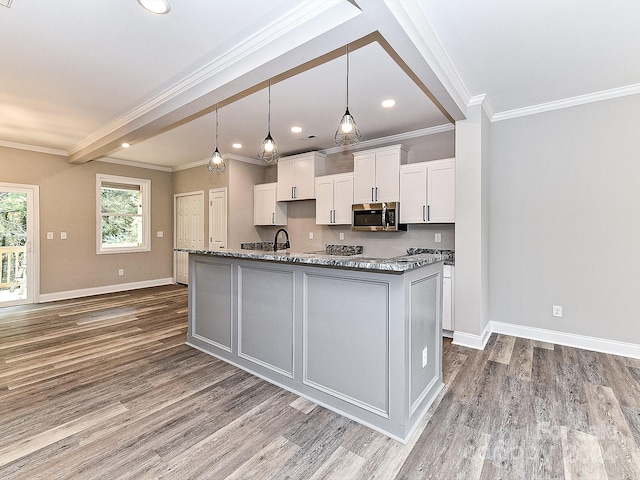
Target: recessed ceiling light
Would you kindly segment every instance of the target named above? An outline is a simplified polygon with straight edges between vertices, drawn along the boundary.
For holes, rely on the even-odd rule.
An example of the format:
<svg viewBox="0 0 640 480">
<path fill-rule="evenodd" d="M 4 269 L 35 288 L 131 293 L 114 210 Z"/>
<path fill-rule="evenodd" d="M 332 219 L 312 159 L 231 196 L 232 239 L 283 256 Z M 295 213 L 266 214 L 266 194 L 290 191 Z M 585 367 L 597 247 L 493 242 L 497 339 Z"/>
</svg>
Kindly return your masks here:
<svg viewBox="0 0 640 480">
<path fill-rule="evenodd" d="M 396 105 L 396 101 L 392 99 L 387 99 L 381 102 L 382 107 L 386 108 L 390 108 Z"/>
<path fill-rule="evenodd" d="M 171 8 L 168 0 L 138 0 L 138 2 L 142 7 L 151 12 L 157 14 L 165 14 L 169 12 Z"/>
<path fill-rule="evenodd" d="M 234 143 L 233 145 L 232 143 L 232 147 L 238 149 L 242 148 L 242 144 L 238 143 Z"/>
<path fill-rule="evenodd" d="M 131 145 L 130 143 L 126 142 L 125 142 L 121 144 L 121 147 L 125 148 L 129 148 Z"/>
<path fill-rule="evenodd" d="M 291 132 L 295 133 L 299 133 L 302 132 L 302 128 L 298 126 L 295 126 L 291 127 Z"/>
</svg>

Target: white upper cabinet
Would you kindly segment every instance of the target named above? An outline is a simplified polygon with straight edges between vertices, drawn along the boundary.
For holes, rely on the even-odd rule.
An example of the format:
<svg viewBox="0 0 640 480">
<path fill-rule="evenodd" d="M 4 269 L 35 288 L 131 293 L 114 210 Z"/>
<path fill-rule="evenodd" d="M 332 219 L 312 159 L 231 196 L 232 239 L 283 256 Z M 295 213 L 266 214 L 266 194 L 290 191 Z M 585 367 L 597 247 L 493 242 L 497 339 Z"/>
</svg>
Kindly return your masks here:
<svg viewBox="0 0 640 480">
<path fill-rule="evenodd" d="M 400 168 L 400 223 L 455 223 L 455 159 L 449 159 L 403 165 Z"/>
<path fill-rule="evenodd" d="M 303 154 L 282 158 L 278 161 L 277 168 L 278 200 L 283 201 L 315 199 L 315 177 L 324 173 L 325 159 L 325 155 L 315 152 Z"/>
<path fill-rule="evenodd" d="M 315 181 L 316 203 L 316 224 L 323 225 L 338 225 L 351 224 L 351 207 L 353 203 L 353 173 L 348 173 L 344 174 L 340 174 L 317 177 Z"/>
<path fill-rule="evenodd" d="M 254 185 L 254 225 L 287 225 L 287 204 L 277 201 L 277 183 L 271 183 L 267 184 Z"/>
<path fill-rule="evenodd" d="M 400 164 L 407 159 L 407 150 L 401 145 L 387 147 L 354 153 L 354 203 L 383 202 L 396 202 L 400 200 L 399 179 Z"/>
</svg>

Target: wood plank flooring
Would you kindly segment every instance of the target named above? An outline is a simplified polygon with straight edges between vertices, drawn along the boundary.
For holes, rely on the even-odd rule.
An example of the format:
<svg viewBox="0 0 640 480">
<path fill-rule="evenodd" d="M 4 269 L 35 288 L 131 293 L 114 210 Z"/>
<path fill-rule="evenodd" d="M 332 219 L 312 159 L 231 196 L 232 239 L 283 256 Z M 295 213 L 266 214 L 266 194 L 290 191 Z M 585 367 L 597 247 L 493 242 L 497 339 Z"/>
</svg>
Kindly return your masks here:
<svg viewBox="0 0 640 480">
<path fill-rule="evenodd" d="M 407 447 L 185 345 L 187 318 L 187 292 L 184 287 L 168 286 L 40 305 L 0 308 L 0 479 L 382 479 L 568 479 L 609 480 L 640 478 L 640 361 L 495 334 L 484 351 L 461 348 L 444 339 L 444 389 Z"/>
</svg>

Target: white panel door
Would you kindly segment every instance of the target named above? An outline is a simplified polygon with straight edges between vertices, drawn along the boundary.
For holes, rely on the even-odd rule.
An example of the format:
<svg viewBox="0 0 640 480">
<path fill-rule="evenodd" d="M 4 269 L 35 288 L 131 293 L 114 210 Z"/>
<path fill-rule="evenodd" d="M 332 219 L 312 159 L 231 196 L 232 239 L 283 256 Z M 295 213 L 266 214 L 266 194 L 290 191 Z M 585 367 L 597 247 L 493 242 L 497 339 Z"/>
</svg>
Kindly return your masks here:
<svg viewBox="0 0 640 480">
<path fill-rule="evenodd" d="M 223 188 L 213 189 L 209 191 L 209 250 L 213 250 L 227 248 L 227 187 Z"/>
<path fill-rule="evenodd" d="M 423 163 L 417 164 L 402 165 L 400 172 L 400 223 L 405 223 L 410 224 L 427 222 L 427 168 Z"/>
<path fill-rule="evenodd" d="M 375 202 L 376 161 L 375 154 L 362 154 L 354 155 L 354 203 L 364 203 Z"/>
<path fill-rule="evenodd" d="M 316 224 L 321 225 L 330 225 L 333 221 L 333 213 L 334 201 L 333 203 L 334 186 L 333 177 L 317 177 L 315 186 L 316 198 Z"/>
<path fill-rule="evenodd" d="M 428 203 L 429 207 L 428 218 L 429 222 L 434 223 L 455 223 L 455 160 L 445 162 L 439 162 L 429 167 L 428 176 Z"/>
<path fill-rule="evenodd" d="M 352 224 L 352 208 L 354 192 L 354 178 L 352 174 L 334 178 L 334 207 L 333 224 Z"/>
<path fill-rule="evenodd" d="M 399 201 L 399 180 L 400 158 L 398 151 L 394 150 L 386 152 L 377 152 L 376 157 L 375 171 L 376 187 L 375 194 L 376 202 L 395 202 Z"/>
<path fill-rule="evenodd" d="M 204 191 L 192 194 L 177 195 L 175 203 L 176 221 L 175 229 L 176 235 L 176 248 L 197 249 L 204 249 Z M 175 270 L 177 283 L 188 284 L 188 253 L 184 252 L 175 252 Z"/>
</svg>

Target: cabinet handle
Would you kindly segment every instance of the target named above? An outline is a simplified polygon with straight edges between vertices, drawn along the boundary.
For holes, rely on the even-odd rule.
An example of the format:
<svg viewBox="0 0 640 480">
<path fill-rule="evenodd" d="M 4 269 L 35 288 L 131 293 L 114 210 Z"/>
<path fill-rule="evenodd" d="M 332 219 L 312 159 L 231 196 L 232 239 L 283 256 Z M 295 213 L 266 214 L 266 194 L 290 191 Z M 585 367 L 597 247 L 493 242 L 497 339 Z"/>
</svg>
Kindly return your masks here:
<svg viewBox="0 0 640 480">
<path fill-rule="evenodd" d="M 430 205 L 427 205 L 427 221 L 430 221 Z"/>
<path fill-rule="evenodd" d="M 378 187 L 375 187 L 375 201 L 378 201 Z"/>
<path fill-rule="evenodd" d="M 291 197 L 292 199 L 295 198 L 294 193 L 294 188 L 292 185 L 291 190 Z"/>
<path fill-rule="evenodd" d="M 372 187 L 371 190 L 371 200 L 372 202 L 375 201 L 374 194 L 374 187 Z"/>
<path fill-rule="evenodd" d="M 273 212 L 272 215 L 272 225 L 275 225 L 275 212 Z"/>
<path fill-rule="evenodd" d="M 423 205 L 423 221 L 426 221 L 427 220 L 426 215 L 426 207 L 427 206 Z"/>
<path fill-rule="evenodd" d="M 335 225 L 336 221 L 336 212 L 337 211 L 333 210 L 333 222 Z"/>
<path fill-rule="evenodd" d="M 297 198 L 297 187 L 293 187 L 294 189 L 294 198 Z"/>
<path fill-rule="evenodd" d="M 330 214 L 329 223 L 332 223 L 332 210 L 330 210 Z"/>
</svg>

